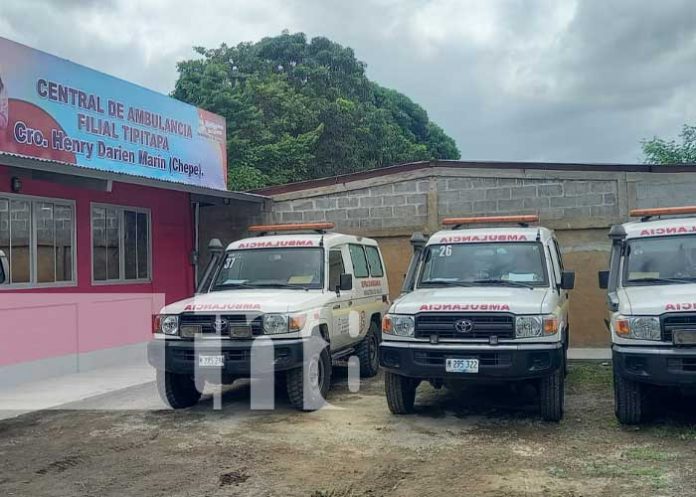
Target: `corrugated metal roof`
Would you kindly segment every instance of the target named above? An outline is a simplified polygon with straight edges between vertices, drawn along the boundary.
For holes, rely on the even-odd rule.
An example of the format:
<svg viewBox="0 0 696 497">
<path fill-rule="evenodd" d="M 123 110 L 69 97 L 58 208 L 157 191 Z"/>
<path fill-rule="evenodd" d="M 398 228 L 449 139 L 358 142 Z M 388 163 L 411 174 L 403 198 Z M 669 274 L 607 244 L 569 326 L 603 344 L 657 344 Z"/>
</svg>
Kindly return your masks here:
<svg viewBox="0 0 696 497">
<path fill-rule="evenodd" d="M 269 198 L 263 195 L 252 193 L 225 191 L 177 182 L 150 178 L 138 175 L 98 170 L 67 163 L 46 159 L 36 158 L 0 151 L 0 164 L 6 166 L 81 177 L 110 181 L 114 181 L 151 187 L 186 192 L 202 196 L 259 203 Z"/>
</svg>

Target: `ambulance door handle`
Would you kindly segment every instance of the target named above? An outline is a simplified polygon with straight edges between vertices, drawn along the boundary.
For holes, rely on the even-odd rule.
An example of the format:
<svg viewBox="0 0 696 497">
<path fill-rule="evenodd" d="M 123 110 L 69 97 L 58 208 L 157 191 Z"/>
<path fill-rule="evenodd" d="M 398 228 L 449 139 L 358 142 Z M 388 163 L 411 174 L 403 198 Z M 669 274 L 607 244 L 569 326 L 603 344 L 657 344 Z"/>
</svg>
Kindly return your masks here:
<svg viewBox="0 0 696 497">
<path fill-rule="evenodd" d="M 348 306 L 352 306 L 353 304 L 352 300 L 351 302 L 350 300 L 348 303 Z"/>
<path fill-rule="evenodd" d="M 333 306 L 333 310 L 341 309 L 339 308 L 341 307 L 340 304 L 337 304 Z"/>
</svg>

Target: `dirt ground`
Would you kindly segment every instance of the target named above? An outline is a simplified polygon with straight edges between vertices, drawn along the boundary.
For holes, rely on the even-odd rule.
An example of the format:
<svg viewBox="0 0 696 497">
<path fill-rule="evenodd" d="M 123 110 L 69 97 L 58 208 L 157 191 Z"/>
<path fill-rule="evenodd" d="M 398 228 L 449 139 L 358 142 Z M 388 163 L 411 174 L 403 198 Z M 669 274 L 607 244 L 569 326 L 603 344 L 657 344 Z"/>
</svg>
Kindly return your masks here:
<svg viewBox="0 0 696 497">
<path fill-rule="evenodd" d="M 345 376 L 338 372 L 329 400 L 335 407 L 312 413 L 297 413 L 280 399 L 276 411 L 249 411 L 249 384 L 237 385 L 224 394 L 222 411 L 213 411 L 210 398 L 190 410 L 178 411 L 129 408 L 153 393 L 152 384 L 130 389 L 99 403 L 79 405 L 80 410 L 43 411 L 0 422 L 0 496 L 308 496 L 312 497 L 469 495 L 474 496 L 696 496 L 696 431 L 693 401 L 676 398 L 658 401 L 667 412 L 647 426 L 629 429 L 618 427 L 612 412 L 611 377 L 609 365 L 572 365 L 567 388 L 566 418 L 559 424 L 546 424 L 537 419 L 533 388 L 467 388 L 434 390 L 429 384 L 419 387 L 416 415 L 395 417 L 387 410 L 381 377 L 368 381 L 357 394 L 349 392 Z M 124 410 L 106 410 L 109 404 Z"/>
</svg>

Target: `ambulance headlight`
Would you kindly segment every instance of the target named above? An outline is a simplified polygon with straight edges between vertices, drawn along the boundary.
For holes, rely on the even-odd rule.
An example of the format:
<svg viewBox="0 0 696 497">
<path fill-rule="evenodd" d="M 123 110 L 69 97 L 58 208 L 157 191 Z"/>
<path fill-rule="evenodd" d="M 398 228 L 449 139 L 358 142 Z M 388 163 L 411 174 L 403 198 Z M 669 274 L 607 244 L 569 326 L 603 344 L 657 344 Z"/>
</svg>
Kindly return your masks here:
<svg viewBox="0 0 696 497">
<path fill-rule="evenodd" d="M 288 333 L 289 331 L 288 316 L 283 314 L 263 314 L 263 326 L 265 334 L 273 335 L 274 334 Z"/>
<path fill-rule="evenodd" d="M 414 317 L 409 315 L 388 314 L 383 318 L 382 329 L 384 333 L 402 336 L 407 336 L 411 337 L 414 336 L 415 326 L 415 321 Z"/>
<path fill-rule="evenodd" d="M 179 327 L 179 319 L 178 315 L 160 315 L 160 328 L 163 334 L 170 335 L 177 335 Z"/>
<path fill-rule="evenodd" d="M 529 338 L 542 336 L 542 316 L 519 316 L 516 318 L 515 329 L 515 334 L 516 338 Z"/>
<path fill-rule="evenodd" d="M 653 316 L 628 317 L 619 315 L 614 319 L 613 324 L 614 330 L 618 337 L 633 339 L 658 341 L 661 340 L 661 327 L 659 317 Z"/>
</svg>

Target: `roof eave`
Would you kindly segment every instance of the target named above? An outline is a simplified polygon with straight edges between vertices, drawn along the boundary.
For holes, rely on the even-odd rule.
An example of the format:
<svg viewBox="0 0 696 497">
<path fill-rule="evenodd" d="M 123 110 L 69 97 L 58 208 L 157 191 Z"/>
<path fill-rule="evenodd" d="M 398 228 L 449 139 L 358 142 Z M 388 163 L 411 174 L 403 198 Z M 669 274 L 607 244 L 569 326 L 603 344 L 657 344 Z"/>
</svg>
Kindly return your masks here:
<svg viewBox="0 0 696 497">
<path fill-rule="evenodd" d="M 156 188 L 185 192 L 203 198 L 214 198 L 226 200 L 234 200 L 258 203 L 263 202 L 269 198 L 260 194 L 219 190 L 181 183 L 153 179 L 129 174 L 97 170 L 45 159 L 33 158 L 4 152 L 0 152 L 0 165 L 17 168 L 43 172 L 49 174 L 78 177 L 107 182 L 112 181 Z"/>
</svg>

